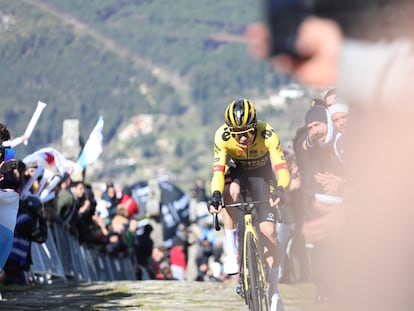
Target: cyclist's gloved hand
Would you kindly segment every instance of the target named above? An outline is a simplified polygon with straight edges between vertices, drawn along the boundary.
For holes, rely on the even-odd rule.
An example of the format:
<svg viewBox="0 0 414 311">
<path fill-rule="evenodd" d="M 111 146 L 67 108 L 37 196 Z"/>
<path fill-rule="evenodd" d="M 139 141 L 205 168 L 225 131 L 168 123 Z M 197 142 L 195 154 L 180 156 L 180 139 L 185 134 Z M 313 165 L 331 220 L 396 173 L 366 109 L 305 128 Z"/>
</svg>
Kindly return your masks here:
<svg viewBox="0 0 414 311">
<path fill-rule="evenodd" d="M 273 192 L 271 194 L 271 198 L 273 201 L 277 201 L 275 200 L 279 199 L 279 202 L 282 202 L 284 193 L 285 191 L 283 187 L 281 186 L 277 186 Z"/>
<path fill-rule="evenodd" d="M 216 210 L 222 205 L 222 196 L 220 192 L 216 190 L 217 191 L 214 191 L 211 199 L 208 203 L 208 208 L 213 205 Z"/>
</svg>

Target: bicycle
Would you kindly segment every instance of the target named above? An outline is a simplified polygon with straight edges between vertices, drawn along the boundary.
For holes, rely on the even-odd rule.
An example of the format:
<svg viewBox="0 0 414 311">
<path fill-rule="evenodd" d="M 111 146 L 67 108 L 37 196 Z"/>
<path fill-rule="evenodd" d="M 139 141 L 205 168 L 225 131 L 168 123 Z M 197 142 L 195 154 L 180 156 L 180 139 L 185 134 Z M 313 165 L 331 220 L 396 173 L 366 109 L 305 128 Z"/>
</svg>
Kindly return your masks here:
<svg viewBox="0 0 414 311">
<path fill-rule="evenodd" d="M 238 203 L 223 205 L 223 208 L 236 208 L 243 212 L 244 226 L 245 226 L 244 230 L 242 243 L 238 243 L 241 249 L 240 270 L 240 277 L 242 280 L 242 286 L 245 302 L 249 306 L 249 310 L 256 311 L 269 310 L 268 285 L 266 274 L 266 263 L 263 259 L 262 249 L 258 234 L 253 221 L 253 211 L 258 204 L 269 203 L 264 201 L 247 201 L 247 195 L 243 194 L 243 201 Z M 217 213 L 213 219 L 215 229 L 219 232 L 220 228 L 218 221 Z"/>
</svg>

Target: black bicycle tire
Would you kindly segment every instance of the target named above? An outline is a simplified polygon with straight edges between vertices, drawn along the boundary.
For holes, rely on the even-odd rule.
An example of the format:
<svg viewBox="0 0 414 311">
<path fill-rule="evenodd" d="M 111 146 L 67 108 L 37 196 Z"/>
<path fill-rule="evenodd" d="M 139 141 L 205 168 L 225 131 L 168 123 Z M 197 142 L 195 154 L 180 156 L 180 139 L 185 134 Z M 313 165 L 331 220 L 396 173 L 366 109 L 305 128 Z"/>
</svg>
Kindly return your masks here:
<svg viewBox="0 0 414 311">
<path fill-rule="evenodd" d="M 259 249 L 252 234 L 253 233 L 248 232 L 246 236 L 247 241 L 246 248 L 246 258 L 248 270 L 248 276 L 247 274 L 249 289 L 247 294 L 249 309 L 253 311 L 260 311 L 267 310 L 266 301 L 266 297 L 267 293 L 264 292 L 263 283 L 260 278 L 261 278 L 261 273 L 258 262 L 259 255 Z"/>
</svg>

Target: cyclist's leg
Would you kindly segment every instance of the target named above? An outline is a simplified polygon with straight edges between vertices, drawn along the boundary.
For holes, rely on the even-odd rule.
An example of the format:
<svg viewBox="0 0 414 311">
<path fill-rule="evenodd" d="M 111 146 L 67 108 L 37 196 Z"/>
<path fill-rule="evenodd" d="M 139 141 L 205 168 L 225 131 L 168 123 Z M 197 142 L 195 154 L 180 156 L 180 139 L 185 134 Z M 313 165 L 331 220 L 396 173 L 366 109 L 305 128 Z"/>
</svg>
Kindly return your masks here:
<svg viewBox="0 0 414 311">
<path fill-rule="evenodd" d="M 222 219 L 224 227 L 225 236 L 224 251 L 225 255 L 224 262 L 224 272 L 228 274 L 234 274 L 238 273 L 238 262 L 237 233 L 237 211 L 234 209 L 223 209 L 222 214 Z M 230 170 L 229 174 L 226 178 L 226 182 L 224 190 L 223 195 L 224 204 L 229 204 L 234 203 L 237 201 L 240 190 L 240 184 L 239 180 L 236 176 L 236 172 L 234 170 Z"/>
<path fill-rule="evenodd" d="M 237 248 L 235 242 L 237 230 L 237 214 L 235 209 L 223 209 L 222 214 L 222 219 L 224 227 L 226 240 L 225 251 L 227 255 L 233 254 L 237 256 Z M 237 196 L 234 196 L 237 191 L 237 188 L 240 188 L 238 184 L 234 183 L 225 186 L 223 198 L 224 200 L 224 204 L 229 204 L 233 203 L 237 200 Z"/>
<path fill-rule="evenodd" d="M 271 297 L 275 294 L 279 296 L 278 284 L 279 264 L 279 252 L 276 228 L 277 216 L 274 209 L 270 207 L 268 203 L 265 203 L 256 210 L 257 216 L 257 220 L 259 223 L 259 229 L 261 234 L 261 238 L 264 248 L 264 257 L 269 267 L 269 273 L 268 277 L 269 285 L 269 296 Z M 273 181 L 271 177 L 269 179 L 265 179 L 262 177 L 250 177 L 250 182 L 252 193 L 252 200 L 268 201 L 270 196 L 270 185 Z"/>
</svg>

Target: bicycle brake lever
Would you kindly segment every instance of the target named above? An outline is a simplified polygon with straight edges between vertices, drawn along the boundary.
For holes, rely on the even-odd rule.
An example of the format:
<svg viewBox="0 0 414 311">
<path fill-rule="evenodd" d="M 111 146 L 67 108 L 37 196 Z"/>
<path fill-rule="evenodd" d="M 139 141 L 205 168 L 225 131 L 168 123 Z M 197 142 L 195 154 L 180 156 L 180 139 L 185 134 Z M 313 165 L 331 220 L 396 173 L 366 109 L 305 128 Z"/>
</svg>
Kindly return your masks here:
<svg viewBox="0 0 414 311">
<path fill-rule="evenodd" d="M 216 231 L 220 231 L 221 230 L 218 219 L 218 214 L 214 214 L 213 217 L 213 224 L 215 228 Z"/>
</svg>

